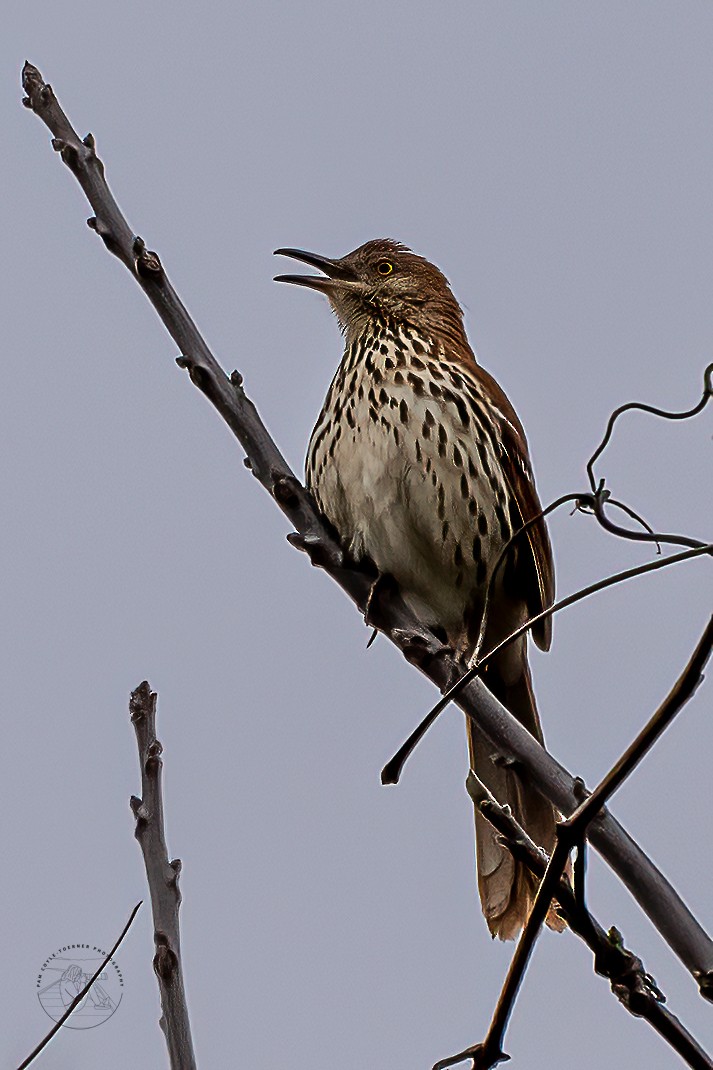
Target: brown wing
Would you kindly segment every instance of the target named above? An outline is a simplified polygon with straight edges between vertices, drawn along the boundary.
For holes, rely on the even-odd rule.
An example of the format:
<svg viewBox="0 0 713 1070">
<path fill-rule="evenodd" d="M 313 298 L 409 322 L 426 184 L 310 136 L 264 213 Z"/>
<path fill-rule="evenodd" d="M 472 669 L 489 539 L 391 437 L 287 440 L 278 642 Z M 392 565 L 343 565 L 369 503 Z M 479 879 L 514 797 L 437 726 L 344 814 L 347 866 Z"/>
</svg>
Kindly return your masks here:
<svg viewBox="0 0 713 1070">
<path fill-rule="evenodd" d="M 542 507 L 535 486 L 525 433 L 514 410 L 496 381 L 478 365 L 477 373 L 494 405 L 493 417 L 498 426 L 502 455 L 502 464 L 519 516 L 519 524 L 524 523 L 539 513 Z M 552 550 L 545 520 L 541 517 L 517 540 L 521 546 L 527 539 L 528 554 L 520 552 L 518 581 L 522 586 L 529 615 L 534 615 L 553 604 L 555 593 L 554 568 Z M 533 639 L 542 650 L 550 649 L 553 619 L 549 617 L 532 628 Z M 516 528 L 518 519 L 517 515 L 511 519 Z"/>
</svg>

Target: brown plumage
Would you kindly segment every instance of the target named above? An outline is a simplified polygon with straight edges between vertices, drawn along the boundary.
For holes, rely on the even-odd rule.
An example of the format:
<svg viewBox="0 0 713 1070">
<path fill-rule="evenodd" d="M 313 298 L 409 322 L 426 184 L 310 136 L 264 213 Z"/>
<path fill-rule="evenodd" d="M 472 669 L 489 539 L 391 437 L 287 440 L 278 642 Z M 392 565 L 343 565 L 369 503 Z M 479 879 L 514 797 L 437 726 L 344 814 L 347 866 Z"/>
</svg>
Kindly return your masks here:
<svg viewBox="0 0 713 1070">
<path fill-rule="evenodd" d="M 502 547 L 515 529 L 540 511 L 524 431 L 508 399 L 493 378 L 478 365 L 464 331 L 462 311 L 440 270 L 399 243 L 380 238 L 337 260 L 289 248 L 277 251 L 320 269 L 323 276 L 284 275 L 277 278 L 325 292 L 345 334 L 345 351 L 312 435 L 306 461 L 307 485 L 354 558 L 370 557 L 381 573 L 393 575 L 405 598 L 422 619 L 439 630 L 466 659 L 471 654 L 481 621 L 487 577 Z M 541 519 L 517 542 L 499 571 L 487 623 L 485 650 L 554 600 L 554 579 L 551 549 L 545 522 Z M 493 936 L 513 938 L 525 921 L 536 889 L 532 878 L 497 841 L 491 826 L 479 814 L 476 818 L 478 882 L 484 913 Z M 535 841 L 549 852 L 554 844 L 554 810 L 515 770 L 493 760 L 493 746 L 469 723 L 469 743 L 472 767 L 501 803 L 507 803 Z M 527 638 L 514 642 L 490 666 L 485 680 L 492 691 L 538 739 L 542 739 L 527 657 Z M 550 646 L 550 620 L 533 629 L 534 639 L 543 650 Z"/>
</svg>

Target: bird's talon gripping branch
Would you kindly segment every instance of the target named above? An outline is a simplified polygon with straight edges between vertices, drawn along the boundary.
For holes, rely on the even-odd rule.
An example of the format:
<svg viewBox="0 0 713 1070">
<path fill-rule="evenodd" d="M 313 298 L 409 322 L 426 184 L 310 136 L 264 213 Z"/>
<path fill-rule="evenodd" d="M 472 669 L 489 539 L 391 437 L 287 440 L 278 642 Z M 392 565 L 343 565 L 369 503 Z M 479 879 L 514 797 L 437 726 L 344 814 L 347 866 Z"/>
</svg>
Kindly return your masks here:
<svg viewBox="0 0 713 1070">
<path fill-rule="evenodd" d="M 398 587 L 392 575 L 380 573 L 371 584 L 364 611 L 364 621 L 366 625 L 376 628 L 383 627 L 383 620 L 382 605 L 398 592 Z"/>
</svg>

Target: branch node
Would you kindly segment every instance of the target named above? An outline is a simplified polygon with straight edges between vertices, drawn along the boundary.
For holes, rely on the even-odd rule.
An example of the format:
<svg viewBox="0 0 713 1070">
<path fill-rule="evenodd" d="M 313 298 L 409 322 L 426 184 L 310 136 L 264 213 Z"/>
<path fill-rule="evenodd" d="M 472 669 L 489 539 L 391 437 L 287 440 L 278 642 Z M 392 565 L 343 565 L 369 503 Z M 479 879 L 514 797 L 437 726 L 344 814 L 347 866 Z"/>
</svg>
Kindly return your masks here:
<svg viewBox="0 0 713 1070">
<path fill-rule="evenodd" d="M 297 532 L 291 532 L 286 535 L 286 539 L 292 547 L 301 552 L 309 553 L 310 549 L 310 543 L 316 543 L 317 537 L 313 535 L 307 535 Z M 249 458 L 245 458 L 246 467 L 251 468 L 251 464 L 249 462 Z"/>
<path fill-rule="evenodd" d="M 174 952 L 168 945 L 167 935 L 157 930 L 154 935 L 156 950 L 153 961 L 153 966 L 155 974 L 162 980 L 168 982 L 172 980 L 176 970 L 177 962 L 177 958 Z"/>
<path fill-rule="evenodd" d="M 396 628 L 389 631 L 393 641 L 397 643 L 407 661 L 421 668 L 440 657 L 451 657 L 453 652 L 448 646 L 441 645 L 434 651 L 432 643 L 429 637 L 422 633 Z"/>
<path fill-rule="evenodd" d="M 695 976 L 701 996 L 708 1001 L 713 1002 L 713 969 L 705 972 L 696 972 Z"/>
<path fill-rule="evenodd" d="M 162 761 L 160 757 L 160 751 L 158 754 L 149 752 L 144 763 L 144 769 L 148 777 L 149 776 L 155 776 L 162 766 Z"/>
<path fill-rule="evenodd" d="M 192 383 L 202 392 L 206 392 L 206 387 L 210 380 L 210 371 L 205 368 L 194 357 L 185 355 L 183 358 L 177 358 L 177 364 L 187 370 Z"/>
<path fill-rule="evenodd" d="M 45 107 L 49 102 L 53 94 L 50 84 L 44 83 L 42 76 L 38 69 L 28 61 L 25 61 L 22 73 L 22 87 L 28 95 L 22 100 L 25 106 L 37 112 Z"/>
<path fill-rule="evenodd" d="M 147 750 L 147 758 L 150 759 L 159 758 L 163 751 L 162 743 L 158 739 L 154 738 L 148 745 Z"/>
<path fill-rule="evenodd" d="M 522 764 L 515 756 L 503 754 L 499 752 L 495 752 L 490 755 L 490 760 L 492 764 L 499 768 L 506 769 L 517 770 L 522 768 Z"/>
<path fill-rule="evenodd" d="M 276 501 L 283 505 L 294 507 L 298 504 L 299 500 L 298 489 L 300 485 L 295 477 L 282 473 L 278 473 L 273 469 L 271 474 L 272 478 L 272 494 Z M 307 534 L 304 539 L 311 538 Z"/>
<path fill-rule="evenodd" d="M 339 567 L 343 562 L 342 558 L 337 559 L 334 550 L 330 545 L 326 544 L 321 536 L 313 532 L 302 533 L 296 532 L 291 532 L 286 537 L 290 545 L 308 555 L 311 564 L 315 567 Z"/>
<path fill-rule="evenodd" d="M 132 795 L 130 799 L 130 807 L 138 825 L 140 823 L 145 824 L 151 814 L 141 798 Z"/>
<path fill-rule="evenodd" d="M 89 149 L 94 153 L 96 146 L 95 139 L 92 133 L 88 132 L 82 140 L 82 143 Z"/>
<path fill-rule="evenodd" d="M 130 718 L 133 724 L 137 724 L 145 718 L 152 705 L 156 700 L 156 694 L 152 692 L 148 681 L 144 681 L 131 693 L 130 700 Z"/>
<path fill-rule="evenodd" d="M 230 381 L 233 386 L 238 390 L 242 390 L 243 384 L 243 377 L 241 373 L 237 370 L 233 370 L 230 375 Z"/>
<path fill-rule="evenodd" d="M 159 257 L 157 253 L 143 248 L 135 259 L 135 269 L 138 275 L 144 278 L 152 278 L 155 282 L 157 277 L 163 276 L 163 268 Z"/>
<path fill-rule="evenodd" d="M 581 776 L 575 776 L 573 780 L 573 792 L 577 799 L 581 802 L 585 801 L 588 797 L 590 793 L 587 788 L 585 782 Z"/>
</svg>

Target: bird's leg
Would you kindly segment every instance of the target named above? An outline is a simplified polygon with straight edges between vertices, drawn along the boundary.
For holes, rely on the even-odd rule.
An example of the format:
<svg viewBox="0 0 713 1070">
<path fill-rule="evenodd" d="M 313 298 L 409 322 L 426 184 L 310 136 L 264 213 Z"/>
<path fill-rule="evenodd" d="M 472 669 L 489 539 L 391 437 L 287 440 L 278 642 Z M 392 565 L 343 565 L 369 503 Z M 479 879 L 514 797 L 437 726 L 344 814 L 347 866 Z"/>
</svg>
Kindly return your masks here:
<svg viewBox="0 0 713 1070">
<path fill-rule="evenodd" d="M 455 646 L 452 650 L 452 663 L 449 672 L 444 692 L 449 690 L 453 687 L 469 668 L 470 656 L 472 644 L 468 635 L 465 631 Z"/>
<path fill-rule="evenodd" d="M 364 620 L 367 625 L 377 630 L 381 627 L 382 615 L 381 608 L 399 589 L 392 575 L 385 573 L 379 573 L 374 580 L 371 585 L 364 610 Z"/>
</svg>

